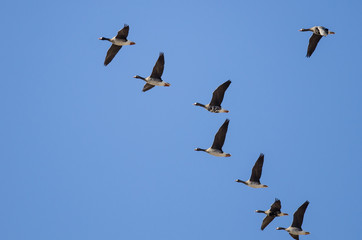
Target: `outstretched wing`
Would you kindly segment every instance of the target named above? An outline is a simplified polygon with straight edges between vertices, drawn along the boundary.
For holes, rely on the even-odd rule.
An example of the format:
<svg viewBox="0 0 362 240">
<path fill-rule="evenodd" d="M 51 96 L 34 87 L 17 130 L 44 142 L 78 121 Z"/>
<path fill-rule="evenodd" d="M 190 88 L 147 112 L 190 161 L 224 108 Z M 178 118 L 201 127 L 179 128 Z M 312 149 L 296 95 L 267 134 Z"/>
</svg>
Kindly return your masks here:
<svg viewBox="0 0 362 240">
<path fill-rule="evenodd" d="M 261 228 L 261 230 L 264 230 L 268 225 L 275 217 L 270 216 L 266 216 L 263 220 Z"/>
<path fill-rule="evenodd" d="M 316 48 L 316 47 L 318 43 L 322 37 L 322 35 L 318 35 L 313 33 L 309 40 L 309 43 L 306 57 L 311 57 L 311 56 Z"/>
<path fill-rule="evenodd" d="M 212 147 L 213 149 L 217 149 L 222 150 L 222 147 L 224 144 L 225 139 L 228 128 L 229 123 L 229 119 L 226 119 L 222 126 L 219 129 L 214 138 L 214 141 Z"/>
<path fill-rule="evenodd" d="M 262 173 L 262 169 L 264 160 L 264 155 L 262 152 L 259 157 L 255 163 L 254 167 L 253 165 L 252 173 L 250 179 L 250 181 L 256 182 L 260 183 L 260 178 Z"/>
<path fill-rule="evenodd" d="M 221 104 L 223 100 L 225 92 L 231 83 L 230 79 L 219 86 L 213 93 L 212 100 L 211 98 L 210 106 L 220 106 L 221 108 Z"/>
<path fill-rule="evenodd" d="M 163 75 L 165 61 L 164 58 L 164 53 L 161 52 L 159 55 L 159 57 L 154 67 L 151 75 L 149 76 L 152 78 L 154 78 L 161 79 L 162 73 Z"/>
<path fill-rule="evenodd" d="M 271 206 L 271 211 L 274 212 L 280 211 L 281 207 L 281 201 L 279 199 L 275 199 L 275 201 Z"/>
<path fill-rule="evenodd" d="M 301 228 L 303 221 L 304 215 L 307 207 L 309 203 L 309 201 L 307 201 L 301 205 L 294 214 L 293 217 L 293 222 L 291 226 L 294 227 Z"/>
<path fill-rule="evenodd" d="M 126 39 L 128 35 L 129 30 L 129 26 L 125 24 L 123 29 L 119 30 L 117 35 L 116 38 L 119 39 Z"/>
<path fill-rule="evenodd" d="M 299 235 L 296 235 L 289 233 L 291 237 L 292 236 L 295 240 L 299 240 Z"/>
<path fill-rule="evenodd" d="M 144 92 L 149 90 L 153 88 L 155 85 L 152 85 L 148 83 L 147 82 L 144 86 L 142 91 Z"/>
<path fill-rule="evenodd" d="M 108 51 L 107 52 L 106 59 L 105 57 L 104 65 L 107 66 L 113 59 L 118 52 L 122 47 L 123 46 L 119 46 L 112 44 Z"/>
</svg>

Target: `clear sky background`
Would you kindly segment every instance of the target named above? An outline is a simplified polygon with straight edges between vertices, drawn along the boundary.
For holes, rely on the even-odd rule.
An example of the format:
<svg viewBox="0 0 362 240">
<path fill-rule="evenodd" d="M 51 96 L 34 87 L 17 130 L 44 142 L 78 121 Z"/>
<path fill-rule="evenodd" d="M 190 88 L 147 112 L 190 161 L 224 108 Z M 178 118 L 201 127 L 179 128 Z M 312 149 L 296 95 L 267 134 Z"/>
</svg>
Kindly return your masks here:
<svg viewBox="0 0 362 240">
<path fill-rule="evenodd" d="M 312 233 L 308 236 L 300 236 L 302 240 L 325 239 L 358 239 L 362 209 L 361 171 L 362 127 L 362 94 L 361 43 L 362 1 L 342 1 L 131 1 L 7 1 L 2 3 L 0 18 L 2 23 L 0 101 L 1 105 L 0 160 L 0 240 L 150 239 L 155 240 L 216 239 L 292 239 L 286 232 L 274 230 L 277 226 L 290 227 L 293 212 L 306 200 L 310 201 L 302 228 Z M 113 37 L 125 23 L 130 25 L 129 40 L 136 42 L 135 46 L 124 46 L 107 68 L 102 65 L 110 43 L 98 40 L 100 36 Z M 149 76 L 160 51 L 165 53 L 164 80 L 172 84 L 170 88 L 156 87 L 146 93 L 142 93 L 143 81 L 132 78 L 135 74 Z M 191 104 L 195 102 L 208 103 L 215 88 L 230 78 L 232 82 L 224 98 L 223 107 L 231 111 L 227 114 L 213 114 Z M 233 155 L 228 159 L 193 151 L 195 147 L 207 148 L 211 145 L 215 134 L 226 118 L 231 119 L 223 150 Z M 297 32 L 301 28 L 308 28 L 317 25 L 324 26 L 337 33 L 321 40 L 311 59 L 305 57 L 310 33 Z M 253 189 L 233 181 L 238 178 L 246 180 L 250 177 L 251 168 L 261 152 L 266 154 L 261 182 L 270 188 Z M 255 213 L 256 209 L 267 210 L 277 196 L 282 202 L 282 211 L 291 215 L 275 219 L 263 232 L 259 229 L 264 215 Z"/>
</svg>

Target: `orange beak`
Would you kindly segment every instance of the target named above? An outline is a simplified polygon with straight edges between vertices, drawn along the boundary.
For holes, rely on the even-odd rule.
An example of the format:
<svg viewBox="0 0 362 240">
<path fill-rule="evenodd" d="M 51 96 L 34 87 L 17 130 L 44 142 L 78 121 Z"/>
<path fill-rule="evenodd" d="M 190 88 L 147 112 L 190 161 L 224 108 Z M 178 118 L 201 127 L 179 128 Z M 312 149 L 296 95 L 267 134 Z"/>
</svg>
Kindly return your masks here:
<svg viewBox="0 0 362 240">
<path fill-rule="evenodd" d="M 136 43 L 135 42 L 131 42 L 130 45 L 135 45 Z"/>
<path fill-rule="evenodd" d="M 231 154 L 226 154 L 225 158 L 226 157 L 231 157 Z"/>
<path fill-rule="evenodd" d="M 168 87 L 171 85 L 169 83 L 164 83 L 166 84 L 163 86 Z"/>
</svg>

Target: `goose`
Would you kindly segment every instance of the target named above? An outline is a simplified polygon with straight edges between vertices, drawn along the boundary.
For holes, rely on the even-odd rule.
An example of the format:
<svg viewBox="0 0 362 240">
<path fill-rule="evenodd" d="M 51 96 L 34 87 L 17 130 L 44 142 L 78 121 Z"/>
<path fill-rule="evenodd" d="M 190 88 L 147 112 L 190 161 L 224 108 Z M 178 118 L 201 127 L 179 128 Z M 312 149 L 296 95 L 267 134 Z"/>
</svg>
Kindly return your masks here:
<svg viewBox="0 0 362 240">
<path fill-rule="evenodd" d="M 195 106 L 199 106 L 204 108 L 209 111 L 215 113 L 228 113 L 229 111 L 222 108 L 221 105 L 222 102 L 224 97 L 224 94 L 227 89 L 231 83 L 230 79 L 222 84 L 215 90 L 214 90 L 212 98 L 209 104 L 204 105 L 198 102 L 194 103 Z"/>
<path fill-rule="evenodd" d="M 167 87 L 170 86 L 170 83 L 164 82 L 161 78 L 161 77 L 163 73 L 165 61 L 164 58 L 164 54 L 165 53 L 161 52 L 157 61 L 154 66 L 153 70 L 150 76 L 144 78 L 138 75 L 134 76 L 134 78 L 142 79 L 142 80 L 146 81 L 146 83 L 142 91 L 144 92 L 149 90 L 155 86 L 163 86 Z"/>
<path fill-rule="evenodd" d="M 135 45 L 135 42 L 134 42 L 127 40 L 127 38 L 129 30 L 129 26 L 126 24 L 125 24 L 123 29 L 119 30 L 117 36 L 114 37 L 110 39 L 111 38 L 102 37 L 98 39 L 101 40 L 105 40 L 111 42 L 112 44 L 108 51 L 105 59 L 104 64 L 106 66 L 110 63 L 121 48 L 125 45 Z"/>
<path fill-rule="evenodd" d="M 316 48 L 317 45 L 320 40 L 324 35 L 325 37 L 330 34 L 335 34 L 335 32 L 329 31 L 330 30 L 322 26 L 314 26 L 314 27 L 306 29 L 303 28 L 298 31 L 302 31 L 300 32 L 308 31 L 312 31 L 313 33 L 309 40 L 309 43 L 306 57 L 310 58 Z"/>
<path fill-rule="evenodd" d="M 288 232 L 294 239 L 299 240 L 299 235 L 308 235 L 311 233 L 309 232 L 303 231 L 301 227 L 303 222 L 304 215 L 307 207 L 309 203 L 309 201 L 306 201 L 300 206 L 294 214 L 293 217 L 293 221 L 291 226 L 287 228 L 279 227 L 275 229 L 280 230 L 284 230 Z"/>
<path fill-rule="evenodd" d="M 264 160 L 264 155 L 262 152 L 259 156 L 252 169 L 252 173 L 250 179 L 246 181 L 243 181 L 239 179 L 234 180 L 237 182 L 242 183 L 253 188 L 265 188 L 269 186 L 265 185 L 264 185 L 260 183 L 260 178 L 262 173 L 262 169 Z"/>
<path fill-rule="evenodd" d="M 279 199 L 275 199 L 275 201 L 268 210 L 265 211 L 259 210 L 254 211 L 258 213 L 263 213 L 267 215 L 263 220 L 261 227 L 261 230 L 264 230 L 268 225 L 275 217 L 285 216 L 289 215 L 287 213 L 283 213 L 279 210 L 281 210 L 281 202 Z"/>
<path fill-rule="evenodd" d="M 225 139 L 229 123 L 229 119 L 226 119 L 222 126 L 219 129 L 214 138 L 214 140 L 213 144 L 210 148 L 206 149 L 196 148 L 195 151 L 203 151 L 208 153 L 214 156 L 221 157 L 229 157 L 232 155 L 231 154 L 223 152 L 222 147 L 224 144 Z"/>
</svg>

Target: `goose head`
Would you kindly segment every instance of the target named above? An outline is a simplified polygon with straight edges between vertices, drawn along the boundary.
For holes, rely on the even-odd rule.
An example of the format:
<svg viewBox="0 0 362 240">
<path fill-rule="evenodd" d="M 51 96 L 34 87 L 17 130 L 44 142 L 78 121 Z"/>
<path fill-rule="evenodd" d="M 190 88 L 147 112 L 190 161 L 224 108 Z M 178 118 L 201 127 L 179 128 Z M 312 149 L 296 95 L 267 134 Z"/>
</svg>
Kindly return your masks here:
<svg viewBox="0 0 362 240">
<path fill-rule="evenodd" d="M 256 213 L 265 213 L 265 211 L 259 210 L 255 210 Z"/>
<path fill-rule="evenodd" d="M 133 78 L 136 78 L 144 80 L 145 78 L 142 77 L 138 75 L 134 75 L 136 76 L 133 76 Z"/>
<path fill-rule="evenodd" d="M 198 151 L 206 151 L 206 149 L 196 148 L 193 150 Z"/>
<path fill-rule="evenodd" d="M 302 31 L 313 31 L 311 29 L 307 29 L 303 28 L 298 31 L 304 32 Z"/>
<path fill-rule="evenodd" d="M 235 182 L 237 182 L 242 183 L 247 185 L 247 183 L 246 182 L 239 179 L 236 179 Z"/>
<path fill-rule="evenodd" d="M 207 107 L 203 104 L 197 102 L 192 105 L 199 106 L 205 108 Z"/>
<path fill-rule="evenodd" d="M 99 40 L 105 40 L 110 41 L 110 39 L 105 37 L 100 37 Z"/>
</svg>

